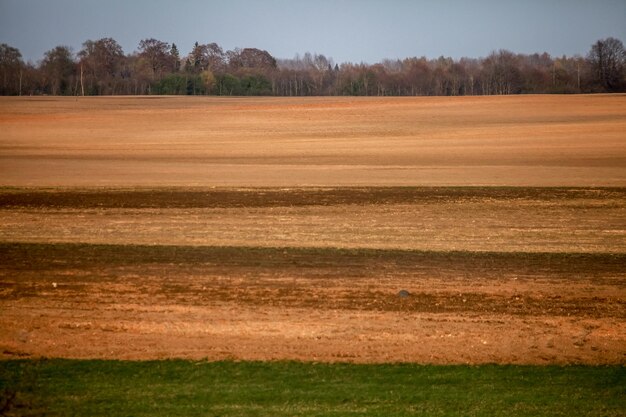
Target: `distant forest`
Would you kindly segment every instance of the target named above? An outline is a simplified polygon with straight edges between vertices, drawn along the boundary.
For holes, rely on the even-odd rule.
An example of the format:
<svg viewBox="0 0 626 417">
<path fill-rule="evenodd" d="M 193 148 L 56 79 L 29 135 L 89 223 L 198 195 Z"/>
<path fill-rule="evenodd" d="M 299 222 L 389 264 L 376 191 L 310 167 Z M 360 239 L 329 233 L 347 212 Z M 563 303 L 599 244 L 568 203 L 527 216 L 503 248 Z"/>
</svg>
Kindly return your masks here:
<svg viewBox="0 0 626 417">
<path fill-rule="evenodd" d="M 621 40 L 610 38 L 596 41 L 586 56 L 553 57 L 548 54 L 518 54 L 505 50 L 494 51 L 488 57 L 455 59 L 444 57 L 433 59 L 412 57 L 401 60 L 387 60 L 374 64 L 336 63 L 323 55 L 306 53 L 291 59 L 277 59 L 266 51 L 253 48 L 237 49 L 225 51 L 215 43 L 201 44 L 196 42 L 188 56 L 181 56 L 177 45 L 154 39 L 141 40 L 135 53 L 125 54 L 119 44 L 112 38 L 85 41 L 77 55 L 67 46 L 59 46 L 47 52 L 36 65 L 24 62 L 19 50 L 6 44 L 0 44 L 0 95 L 139 95 L 154 94 L 177 95 L 213 95 L 334 96 L 339 95 L 362 96 L 435 96 L 616 92 L 626 91 L 626 53 Z"/>
</svg>

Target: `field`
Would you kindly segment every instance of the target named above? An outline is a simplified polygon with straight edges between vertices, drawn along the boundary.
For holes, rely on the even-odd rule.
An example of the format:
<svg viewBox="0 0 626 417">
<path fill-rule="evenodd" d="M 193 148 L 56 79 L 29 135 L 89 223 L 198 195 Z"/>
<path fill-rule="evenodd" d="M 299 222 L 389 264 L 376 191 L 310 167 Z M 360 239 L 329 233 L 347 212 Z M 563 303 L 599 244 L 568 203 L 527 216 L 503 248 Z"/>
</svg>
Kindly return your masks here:
<svg viewBox="0 0 626 417">
<path fill-rule="evenodd" d="M 325 186 L 479 186 L 623 186 L 626 181 L 625 167 L 626 95 L 600 95 L 596 96 L 554 96 L 387 98 L 245 98 L 133 97 L 63 98 L 41 97 L 0 99 L 0 135 L 1 184 L 12 186 L 159 186 L 221 186 L 246 187 Z"/>
<path fill-rule="evenodd" d="M 0 328 L 6 357 L 47 356 L 78 358 L 154 359 L 171 357 L 222 359 L 285 359 L 364 362 L 481 363 L 623 363 L 626 343 L 626 312 L 624 216 L 626 197 L 624 189 L 429 188 L 159 191 L 5 191 L 0 197 L 4 244 L 0 244 L 3 310 Z M 397 295 L 403 290 L 410 292 L 408 298 Z"/>
<path fill-rule="evenodd" d="M 622 367 L 552 366 L 504 366 L 488 365 L 477 367 L 460 365 L 442 366 L 407 364 L 388 364 L 366 365 L 287 362 L 218 362 L 169 360 L 136 362 L 47 360 L 4 362 L 0 372 L 0 391 L 5 380 L 19 388 L 13 400 L 13 409 L 26 415 L 98 416 L 253 416 L 385 416 L 394 417 L 420 415 L 445 416 L 512 416 L 517 417 L 564 416 L 623 416 L 626 400 L 623 394 L 626 376 Z"/>
<path fill-rule="evenodd" d="M 586 387 L 583 395 L 561 387 L 562 398 L 578 395 L 594 414 L 619 414 L 623 401 L 602 411 L 601 404 L 625 389 L 626 339 L 626 95 L 430 98 L 208 98 L 204 97 L 0 98 L 0 359 L 5 374 L 31 368 L 57 382 L 60 374 L 111 367 L 116 379 L 125 374 L 116 360 L 185 359 L 181 362 L 145 362 L 149 368 L 211 366 L 208 376 L 225 366 L 238 375 L 257 368 L 259 379 L 282 372 L 304 375 L 321 366 L 354 376 L 373 369 L 401 381 L 405 374 L 454 375 L 454 382 L 491 375 L 500 390 L 521 374 L 537 382 L 545 372 L 576 385 L 590 374 L 609 382 Z M 347 413 L 403 415 L 419 411 L 415 408 L 384 409 L 389 399 L 379 397 L 369 409 L 357 400 Z M 489 398 L 466 415 L 493 414 L 496 398 Z M 310 402 L 302 409 L 271 409 L 286 415 L 317 414 Z M 518 415 L 552 414 L 544 405 L 519 409 Z M 345 415 L 333 398 L 326 414 Z M 362 379 L 357 378 L 346 385 L 361 390 Z M 431 415 L 446 415 L 455 411 L 434 408 Z M 212 410 L 216 414 L 237 415 L 233 409 Z M 123 362 L 134 373 L 142 363 Z M 516 398 L 536 395 L 530 388 Z M 248 408 L 239 414 L 265 414 Z M 95 407 L 88 414 L 106 414 Z M 39 384 L 41 394 L 52 388 Z"/>
</svg>

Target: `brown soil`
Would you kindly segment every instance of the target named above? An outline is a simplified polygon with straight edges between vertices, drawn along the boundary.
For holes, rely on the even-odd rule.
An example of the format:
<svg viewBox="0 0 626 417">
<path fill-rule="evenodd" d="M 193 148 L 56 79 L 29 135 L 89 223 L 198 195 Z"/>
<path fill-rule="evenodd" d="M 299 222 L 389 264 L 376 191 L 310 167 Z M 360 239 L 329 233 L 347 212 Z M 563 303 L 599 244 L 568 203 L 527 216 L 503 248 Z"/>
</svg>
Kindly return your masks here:
<svg viewBox="0 0 626 417">
<path fill-rule="evenodd" d="M 0 98 L 0 197 L 0 358 L 49 357 L 129 359 L 182 358 L 448 363 L 626 363 L 626 95 L 545 96 L 429 98 L 215 98 L 200 97 Z"/>
<path fill-rule="evenodd" d="M 4 358 L 41 356 L 95 358 L 149 359 L 171 357 L 221 359 L 287 359 L 367 362 L 410 361 L 439 363 L 624 363 L 626 335 L 626 283 L 623 275 L 624 255 L 488 254 L 334 250 L 91 246 L 87 245 L 11 245 L 2 246 L 2 256 L 8 261 L 2 270 L 2 315 L 0 321 L 0 345 Z M 407 297 L 398 296 L 401 289 L 409 292 Z"/>
<path fill-rule="evenodd" d="M 554 186 L 626 186 L 626 95 L 554 96 L 390 98 L 213 98 L 202 97 L 0 98 L 0 185 L 18 186 L 228 186 L 471 185 Z"/>
<path fill-rule="evenodd" d="M 361 188 L 297 189 L 286 190 L 184 190 L 42 191 L 24 190 L 0 192 L 0 239 L 5 241 L 183 245 L 325 247 L 530 252 L 626 252 L 626 232 L 625 228 L 626 196 L 624 189 L 474 188 L 431 189 L 423 188 Z"/>
<path fill-rule="evenodd" d="M 157 192 L 142 190 L 105 191 L 9 190 L 0 195 L 3 241 L 44 242 L 0 244 L 0 345 L 3 357 L 49 356 L 147 359 L 171 357 L 222 359 L 287 359 L 366 362 L 408 361 L 442 363 L 626 363 L 626 296 L 623 189 L 403 189 L 169 190 L 166 199 Z M 188 246 L 203 234 L 200 242 L 214 246 Z M 279 247 L 286 242 L 302 247 Z M 391 242 L 396 248 L 380 249 Z M 132 208 L 120 208 L 126 200 Z M 427 235 L 417 240 L 412 233 Z"/>
</svg>

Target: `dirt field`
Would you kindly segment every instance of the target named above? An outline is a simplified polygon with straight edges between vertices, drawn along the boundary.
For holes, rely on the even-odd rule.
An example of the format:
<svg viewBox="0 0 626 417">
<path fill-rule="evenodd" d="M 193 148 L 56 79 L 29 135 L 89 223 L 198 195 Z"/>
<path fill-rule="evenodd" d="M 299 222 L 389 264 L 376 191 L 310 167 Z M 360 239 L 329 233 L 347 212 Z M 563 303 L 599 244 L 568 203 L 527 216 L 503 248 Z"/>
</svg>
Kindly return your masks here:
<svg viewBox="0 0 626 417">
<path fill-rule="evenodd" d="M 394 98 L 229 98 L 147 97 L 55 98 L 50 97 L 0 98 L 0 185 L 21 186 L 214 186 L 479 185 L 548 186 L 624 186 L 626 182 L 626 95 L 602 95 L 594 96 L 549 96 Z"/>
<path fill-rule="evenodd" d="M 1 194 L 2 241 L 9 242 L 0 247 L 0 306 L 0 347 L 5 357 L 53 356 L 145 359 L 171 357 L 222 359 L 289 359 L 368 362 L 407 361 L 442 363 L 624 363 L 626 351 L 625 201 L 623 189 L 416 188 L 340 189 L 245 190 L 57 191 L 9 190 Z"/>
<path fill-rule="evenodd" d="M 352 188 L 265 190 L 177 190 L 42 191 L 36 192 L 23 190 L 0 192 L 0 241 L 23 242 L 165 245 L 295 247 L 326 247 L 449 251 L 564 252 L 626 252 L 626 188 L 575 189 L 557 188 L 405 188 Z"/>
<path fill-rule="evenodd" d="M 0 98 L 0 207 L 0 357 L 121 358 L 125 359 L 182 358 L 446 363 L 626 363 L 626 95 L 387 99 L 368 98 L 254 99 L 176 98 Z"/>
<path fill-rule="evenodd" d="M 44 245 L 10 244 L 0 247 L 6 263 L 2 269 L 2 295 L 1 344 L 3 357 L 57 356 L 79 358 L 114 358 L 141 359 L 174 357 L 220 359 L 287 359 L 366 362 L 409 361 L 436 363 L 624 363 L 626 292 L 623 270 L 626 255 L 566 255 L 562 254 L 442 253 L 371 250 L 216 248 L 145 246 Z M 398 296 L 401 289 L 409 292 L 407 297 Z"/>
</svg>

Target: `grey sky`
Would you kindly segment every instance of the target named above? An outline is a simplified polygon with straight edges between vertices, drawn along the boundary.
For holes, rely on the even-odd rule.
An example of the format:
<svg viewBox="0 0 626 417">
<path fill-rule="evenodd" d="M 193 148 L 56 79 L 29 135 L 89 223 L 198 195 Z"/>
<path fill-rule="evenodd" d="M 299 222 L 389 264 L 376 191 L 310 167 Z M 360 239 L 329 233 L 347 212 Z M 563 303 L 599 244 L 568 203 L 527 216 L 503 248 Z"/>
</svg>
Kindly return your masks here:
<svg viewBox="0 0 626 417">
<path fill-rule="evenodd" d="M 374 63 L 386 58 L 400 58 L 423 55 L 432 58 L 442 55 L 458 58 L 463 56 L 476 57 L 487 56 L 491 50 L 507 49 L 520 53 L 547 52 L 555 56 L 585 54 L 596 40 L 610 36 L 626 41 L 626 0 L 430 0 L 204 0 L 0 0 L 0 42 L 19 48 L 25 59 L 34 62 L 42 58 L 44 52 L 58 45 L 69 45 L 77 52 L 85 40 L 112 37 L 120 43 L 126 53 L 135 51 L 140 40 L 151 37 L 177 44 L 182 55 L 188 53 L 195 41 L 202 43 L 216 42 L 226 49 L 238 47 L 254 47 L 265 49 L 277 58 L 291 58 L 297 53 L 323 53 L 338 62 L 350 61 Z"/>
</svg>

